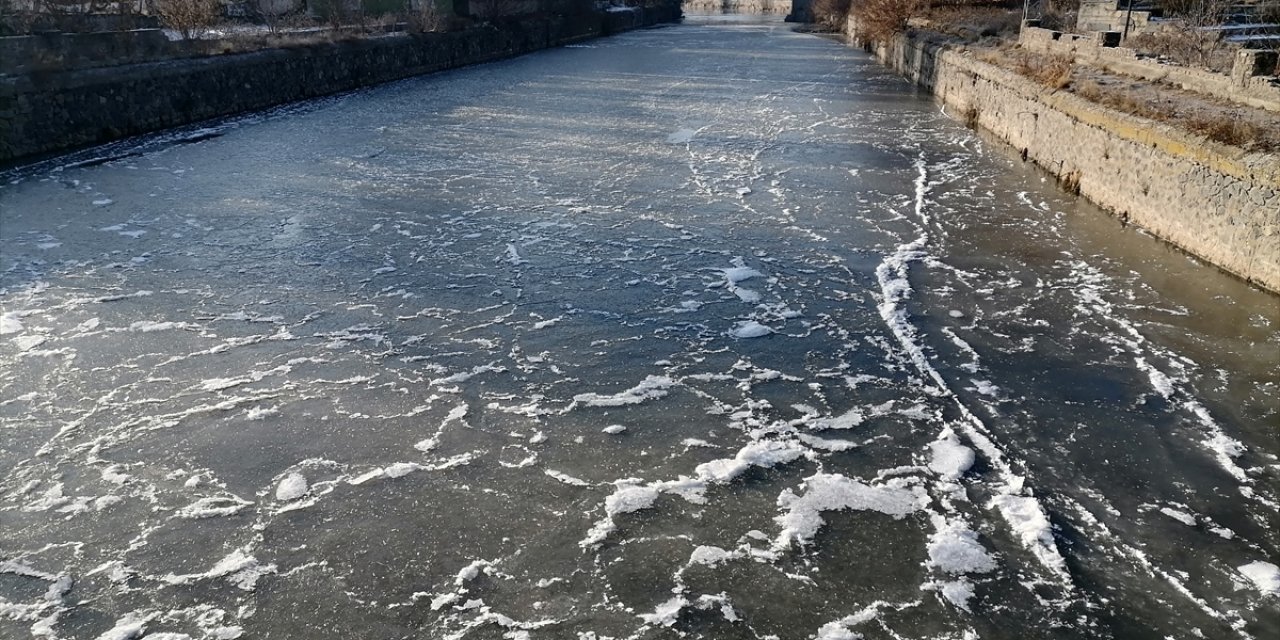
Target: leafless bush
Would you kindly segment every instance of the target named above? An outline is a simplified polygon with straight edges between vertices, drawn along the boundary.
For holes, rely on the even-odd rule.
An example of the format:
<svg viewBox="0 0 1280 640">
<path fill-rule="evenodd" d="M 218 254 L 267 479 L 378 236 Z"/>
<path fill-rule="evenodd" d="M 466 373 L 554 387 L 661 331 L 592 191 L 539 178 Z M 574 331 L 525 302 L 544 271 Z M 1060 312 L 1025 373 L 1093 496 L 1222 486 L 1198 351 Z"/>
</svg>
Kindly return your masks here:
<svg viewBox="0 0 1280 640">
<path fill-rule="evenodd" d="M 1038 16 L 1042 27 L 1062 31 L 1071 31 L 1075 29 L 1081 0 L 1043 0 L 1040 4 Z"/>
<path fill-rule="evenodd" d="M 822 29 L 830 31 L 842 31 L 850 10 L 850 0 L 813 0 L 810 10 L 814 24 Z"/>
<path fill-rule="evenodd" d="M 920 15 L 928 8 L 928 0 L 852 0 L 850 11 L 857 21 L 858 27 L 858 36 L 864 40 L 876 42 L 885 41 L 890 37 L 905 30 L 910 18 Z"/>
<path fill-rule="evenodd" d="M 1018 73 L 1035 81 L 1045 87 L 1056 90 L 1065 88 L 1071 83 L 1074 66 L 1074 61 L 1070 56 L 1062 55 L 1046 55 L 1019 50 L 1014 60 L 1014 68 Z"/>
<path fill-rule="evenodd" d="M 1153 32 L 1141 34 L 1129 39 L 1129 46 L 1147 53 L 1163 56 L 1180 64 L 1205 68 L 1221 72 L 1229 70 L 1231 63 L 1231 47 L 1223 40 L 1220 32 L 1211 28 L 1223 24 L 1233 9 L 1231 0 L 1161 0 L 1160 5 L 1172 20 L 1161 28 Z"/>
<path fill-rule="evenodd" d="M 935 1 L 926 14 L 932 29 L 973 42 L 986 38 L 1015 37 L 1019 31 L 1022 15 L 1020 6 L 1015 9 L 1005 7 L 1003 2 L 990 2 L 970 4 L 939 4 Z"/>
<path fill-rule="evenodd" d="M 185 39 L 191 39 L 198 36 L 218 21 L 220 5 L 217 0 L 154 0 L 153 6 L 163 24 L 167 27 L 176 31 Z"/>
<path fill-rule="evenodd" d="M 435 6 L 434 2 L 430 0 L 422 0 L 418 7 L 409 10 L 406 22 L 411 33 L 426 33 L 446 30 L 447 16 Z"/>
</svg>

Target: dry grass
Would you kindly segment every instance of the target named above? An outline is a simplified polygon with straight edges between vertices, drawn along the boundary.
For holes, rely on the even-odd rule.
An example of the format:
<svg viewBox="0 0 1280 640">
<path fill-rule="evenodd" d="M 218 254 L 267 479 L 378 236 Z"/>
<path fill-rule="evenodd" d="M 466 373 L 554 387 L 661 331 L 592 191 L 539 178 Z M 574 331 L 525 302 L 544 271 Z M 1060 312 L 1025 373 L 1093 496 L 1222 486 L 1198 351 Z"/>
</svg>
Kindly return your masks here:
<svg viewBox="0 0 1280 640">
<path fill-rule="evenodd" d="M 1170 101 L 1154 101 L 1135 96 L 1124 88 L 1105 86 L 1091 79 L 1083 79 L 1073 83 L 1072 92 L 1091 101 L 1120 112 L 1171 125 L 1202 136 L 1211 141 L 1248 150 L 1267 152 L 1280 151 L 1280 131 L 1257 123 L 1236 111 L 1225 109 L 1212 113 L 1193 112 L 1186 109 L 1180 110 Z"/>
<path fill-rule="evenodd" d="M 1071 84 L 1074 68 L 1074 61 L 1070 56 L 1038 54 L 1018 49 L 1013 55 L 1014 70 L 1020 74 L 1033 80 L 1044 87 L 1055 90 L 1063 89 Z"/>
</svg>

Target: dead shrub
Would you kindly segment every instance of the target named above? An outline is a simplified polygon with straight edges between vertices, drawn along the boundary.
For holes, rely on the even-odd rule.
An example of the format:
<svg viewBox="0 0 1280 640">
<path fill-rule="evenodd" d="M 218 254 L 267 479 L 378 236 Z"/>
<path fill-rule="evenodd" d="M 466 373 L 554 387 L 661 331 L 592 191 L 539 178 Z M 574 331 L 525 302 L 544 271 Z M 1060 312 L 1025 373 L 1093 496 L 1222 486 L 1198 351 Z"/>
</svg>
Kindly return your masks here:
<svg viewBox="0 0 1280 640">
<path fill-rule="evenodd" d="M 865 41 L 882 42 L 907 29 L 909 19 L 923 14 L 928 6 L 927 0 L 852 0 L 849 12 L 856 18 L 858 26 L 858 36 Z"/>
<path fill-rule="evenodd" d="M 814 24 L 823 30 L 835 32 L 843 31 L 850 9 L 850 0 L 813 0 L 810 10 Z"/>
<path fill-rule="evenodd" d="M 1043 28 L 1061 31 L 1073 31 L 1076 26 L 1081 0 L 1044 0 L 1040 4 L 1039 19 Z"/>
<path fill-rule="evenodd" d="M 1020 74 L 1033 80 L 1047 88 L 1055 90 L 1063 89 L 1070 85 L 1074 68 L 1074 60 L 1068 55 L 1043 55 L 1020 50 L 1014 61 L 1014 69 Z"/>
<path fill-rule="evenodd" d="M 1210 140 L 1223 144 L 1248 149 L 1258 147 L 1265 148 L 1264 139 L 1264 131 L 1254 123 L 1241 119 L 1233 117 L 1229 114 L 1223 114 L 1217 117 L 1197 116 L 1188 118 L 1185 122 L 1188 129 L 1205 137 Z"/>
<path fill-rule="evenodd" d="M 179 33 L 183 39 L 189 40 L 199 36 L 210 27 L 218 22 L 221 5 L 217 0 L 154 0 L 153 5 L 161 22 L 167 27 Z"/>
<path fill-rule="evenodd" d="M 935 2 L 925 14 L 930 24 L 930 29 L 961 38 L 967 42 L 974 42 L 987 38 L 1015 39 L 1021 24 L 1021 9 L 1008 9 L 1000 3 L 978 6 L 965 6 L 939 5 Z"/>
<path fill-rule="evenodd" d="M 419 34 L 432 32 L 445 31 L 447 24 L 447 17 L 444 12 L 437 8 L 433 0 L 422 0 L 417 7 L 409 11 L 406 21 L 410 32 Z"/>
<path fill-rule="evenodd" d="M 1160 4 L 1169 20 L 1157 30 L 1129 38 L 1127 45 L 1145 53 L 1161 56 L 1179 64 L 1203 68 L 1222 73 L 1229 71 L 1232 63 L 1233 48 L 1224 41 L 1220 31 L 1211 28 L 1225 23 L 1233 9 L 1231 0 L 1161 0 Z"/>
</svg>

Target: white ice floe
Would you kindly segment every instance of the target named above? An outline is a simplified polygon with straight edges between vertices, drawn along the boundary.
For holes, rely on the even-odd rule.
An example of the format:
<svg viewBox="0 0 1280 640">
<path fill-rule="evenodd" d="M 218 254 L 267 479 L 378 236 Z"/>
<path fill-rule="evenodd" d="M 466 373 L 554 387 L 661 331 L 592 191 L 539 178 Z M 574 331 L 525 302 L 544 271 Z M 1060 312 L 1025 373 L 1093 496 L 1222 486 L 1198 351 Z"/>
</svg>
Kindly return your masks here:
<svg viewBox="0 0 1280 640">
<path fill-rule="evenodd" d="M 1163 514 L 1188 526 L 1195 526 L 1197 521 L 1193 515 L 1185 512 L 1168 507 L 1163 507 L 1158 510 Z"/>
<path fill-rule="evenodd" d="M 688 600 L 682 596 L 675 596 L 665 602 L 658 605 L 652 613 L 638 615 L 646 624 L 657 626 L 670 627 L 677 622 L 680 611 L 689 604 Z"/>
<path fill-rule="evenodd" d="M 276 489 L 275 496 L 278 501 L 290 501 L 295 500 L 304 496 L 309 492 L 309 484 L 307 478 L 300 473 L 291 472 L 281 479 Z"/>
<path fill-rule="evenodd" d="M 25 327 L 19 318 L 19 314 L 12 312 L 6 312 L 0 315 L 0 335 L 4 335 L 21 332 Z"/>
<path fill-rule="evenodd" d="M 219 496 L 213 496 L 202 498 L 191 504 L 181 508 L 175 512 L 178 517 L 186 519 L 200 519 L 233 515 L 241 511 L 254 503 L 242 499 L 237 496 L 228 494 Z"/>
<path fill-rule="evenodd" d="M 1275 564 L 1264 561 L 1254 561 L 1236 568 L 1244 576 L 1265 596 L 1280 596 L 1280 568 Z"/>
<path fill-rule="evenodd" d="M 251 553 L 248 547 L 234 550 L 218 562 L 209 570 L 203 573 L 178 575 L 168 574 L 160 579 L 169 584 L 186 584 L 207 579 L 224 578 L 233 585 L 244 591 L 253 591 L 258 581 L 262 576 L 277 573 L 277 565 L 260 563 Z"/>
<path fill-rule="evenodd" d="M 729 332 L 733 337 L 741 339 L 746 339 L 762 337 L 775 333 L 771 328 L 753 320 L 740 322 Z"/>
<path fill-rule="evenodd" d="M 170 330 L 195 328 L 194 324 L 183 322 L 161 321 L 138 321 L 130 324 L 128 330 L 132 332 L 141 332 L 145 333 Z"/>
<path fill-rule="evenodd" d="M 400 462 L 383 467 L 373 469 L 355 477 L 347 480 L 348 484 L 355 485 L 360 485 L 374 480 L 399 478 L 413 472 L 428 469 L 429 467 L 414 463 Z"/>
<path fill-rule="evenodd" d="M 949 523 L 941 527 L 931 535 L 927 548 L 929 565 L 943 572 L 953 574 L 976 573 L 987 573 L 995 570 L 997 566 L 995 561 L 978 540 L 978 535 L 963 524 Z"/>
<path fill-rule="evenodd" d="M 602 432 L 607 434 L 614 435 L 620 434 L 626 431 L 628 429 L 623 425 L 613 424 L 615 425 L 610 425 L 603 428 Z"/>
<path fill-rule="evenodd" d="M 670 388 L 676 386 L 677 382 L 670 377 L 649 375 L 634 387 L 615 394 L 605 395 L 594 393 L 588 393 L 575 395 L 569 409 L 579 406 L 594 407 L 614 407 L 638 404 L 648 400 L 667 396 Z"/>
<path fill-rule="evenodd" d="M 920 488 L 897 485 L 873 486 L 839 474 L 819 473 L 805 479 L 803 495 L 797 495 L 789 489 L 784 490 L 778 498 L 778 506 L 785 512 L 774 519 L 782 528 L 775 541 L 775 547 L 786 548 L 797 542 L 801 546 L 810 544 L 825 522 L 821 515 L 823 511 L 854 510 L 876 511 L 899 519 L 927 506 L 928 495 Z"/>
<path fill-rule="evenodd" d="M 802 457 L 806 452 L 804 448 L 791 443 L 775 441 L 761 441 L 746 445 L 733 458 L 715 460 L 698 465 L 694 471 L 700 480 L 715 483 L 726 483 L 737 477 L 752 467 L 770 468 L 778 464 L 790 462 Z"/>
<path fill-rule="evenodd" d="M 990 504 L 997 509 L 1023 545 L 1045 566 L 1064 576 L 1068 575 L 1064 559 L 1058 551 L 1053 537 L 1052 526 L 1040 504 L 1034 497 L 1009 494 L 998 495 Z"/>
<path fill-rule="evenodd" d="M 119 619 L 112 628 L 98 636 L 95 640 L 133 640 L 143 637 L 147 624 L 156 617 L 157 613 L 146 613 L 132 612 Z"/>
<path fill-rule="evenodd" d="M 543 472 L 548 476 L 562 483 L 574 486 L 590 486 L 589 482 L 559 471 L 547 469 Z"/>
<path fill-rule="evenodd" d="M 851 429 L 862 424 L 867 419 L 860 408 L 855 407 L 838 416 L 817 418 L 811 419 L 807 421 L 809 428 L 816 431 L 833 429 L 838 430 L 844 430 Z"/>
<path fill-rule="evenodd" d="M 940 437 L 929 445 L 931 457 L 928 466 L 943 479 L 952 481 L 959 480 L 971 467 L 975 461 L 975 454 L 973 450 L 961 444 L 955 433 L 948 428 L 942 433 Z"/>
<path fill-rule="evenodd" d="M 737 553 L 728 551 L 719 547 L 704 545 L 699 545 L 691 554 L 689 560 L 689 564 L 694 564 L 710 566 L 715 566 L 721 564 L 737 557 Z"/>
</svg>

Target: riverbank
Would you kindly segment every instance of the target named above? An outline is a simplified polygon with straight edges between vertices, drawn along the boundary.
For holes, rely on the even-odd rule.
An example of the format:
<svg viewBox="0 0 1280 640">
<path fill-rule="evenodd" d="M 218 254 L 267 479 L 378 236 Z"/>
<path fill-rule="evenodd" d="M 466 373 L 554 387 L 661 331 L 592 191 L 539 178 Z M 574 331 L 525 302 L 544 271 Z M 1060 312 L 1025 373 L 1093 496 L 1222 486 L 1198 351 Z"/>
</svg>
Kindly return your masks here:
<svg viewBox="0 0 1280 640">
<path fill-rule="evenodd" d="M 680 19 L 679 3 L 663 7 L 576 15 L 545 15 L 485 24 L 457 32 L 413 34 L 403 33 L 358 40 L 205 57 L 147 61 L 142 63 L 54 72 L 31 72 L 0 77 L 0 166 L 20 164 L 40 157 L 206 120 L 341 92 L 438 71 L 487 62 Z"/>
<path fill-rule="evenodd" d="M 1268 291 L 1280 293 L 1280 156 L 1217 143 L 1176 127 L 1114 110 L 1071 93 L 1046 87 L 1018 74 L 978 59 L 974 54 L 914 31 L 867 48 L 882 62 L 933 93 L 954 114 L 1018 149 L 1022 156 L 1054 175 L 1063 186 L 1193 255 Z M 852 37 L 855 25 L 851 20 L 845 32 Z"/>
</svg>

